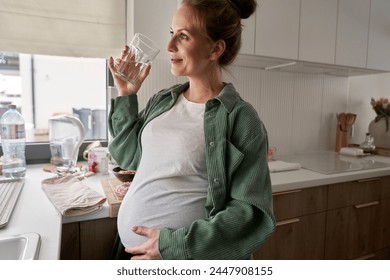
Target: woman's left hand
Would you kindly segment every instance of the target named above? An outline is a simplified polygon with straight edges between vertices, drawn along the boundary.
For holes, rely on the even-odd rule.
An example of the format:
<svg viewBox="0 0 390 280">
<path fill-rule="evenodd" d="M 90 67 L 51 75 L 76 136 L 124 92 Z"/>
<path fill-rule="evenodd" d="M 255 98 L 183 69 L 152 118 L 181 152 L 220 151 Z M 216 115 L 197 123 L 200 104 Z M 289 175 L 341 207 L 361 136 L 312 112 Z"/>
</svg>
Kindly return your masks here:
<svg viewBox="0 0 390 280">
<path fill-rule="evenodd" d="M 134 233 L 147 237 L 149 237 L 147 241 L 140 245 L 135 247 L 126 247 L 125 250 L 128 253 L 135 255 L 130 259 L 135 260 L 161 260 L 160 254 L 158 248 L 158 242 L 160 230 L 157 228 L 149 228 L 141 226 L 136 226 L 132 228 Z"/>
</svg>

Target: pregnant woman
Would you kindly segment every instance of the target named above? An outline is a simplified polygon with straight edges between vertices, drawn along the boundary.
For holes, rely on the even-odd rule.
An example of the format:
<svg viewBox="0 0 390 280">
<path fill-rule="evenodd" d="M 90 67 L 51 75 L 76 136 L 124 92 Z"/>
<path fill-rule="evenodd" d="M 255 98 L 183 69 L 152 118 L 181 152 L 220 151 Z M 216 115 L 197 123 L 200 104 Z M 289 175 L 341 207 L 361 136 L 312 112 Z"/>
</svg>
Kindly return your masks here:
<svg viewBox="0 0 390 280">
<path fill-rule="evenodd" d="M 124 198 L 118 214 L 118 231 L 120 239 L 117 249 L 117 258 L 132 259 L 249 259 L 251 255 L 273 232 L 275 225 L 272 209 L 271 185 L 267 162 L 268 143 L 266 130 L 253 107 L 239 96 L 233 85 L 222 81 L 222 69 L 233 62 L 241 46 L 241 19 L 249 17 L 256 10 L 256 1 L 252 0 L 184 0 L 172 19 L 171 38 L 167 45 L 171 60 L 171 71 L 173 75 L 187 77 L 188 82 L 165 89 L 155 94 L 140 112 L 138 107 L 137 92 L 149 73 L 150 66 L 146 67 L 135 85 L 124 81 L 115 75 L 115 70 L 122 60 L 110 58 L 109 67 L 114 77 L 119 96 L 112 101 L 109 123 L 110 133 L 114 137 L 109 147 L 110 153 L 122 169 L 138 170 L 129 190 Z M 122 59 L 128 51 L 127 46 L 122 53 Z"/>
</svg>

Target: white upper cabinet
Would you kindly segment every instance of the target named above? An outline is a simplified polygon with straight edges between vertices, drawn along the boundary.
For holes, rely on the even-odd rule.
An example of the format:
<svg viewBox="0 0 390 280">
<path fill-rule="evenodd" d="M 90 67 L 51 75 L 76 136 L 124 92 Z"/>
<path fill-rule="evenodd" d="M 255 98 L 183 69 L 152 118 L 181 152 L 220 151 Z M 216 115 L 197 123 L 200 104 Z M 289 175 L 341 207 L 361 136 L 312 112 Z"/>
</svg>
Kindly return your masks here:
<svg viewBox="0 0 390 280">
<path fill-rule="evenodd" d="M 301 0 L 301 16 L 300 29 L 299 60 L 306 61 L 334 64 L 335 60 L 336 32 L 337 22 L 337 10 L 338 0 Z"/>
<path fill-rule="evenodd" d="M 170 37 L 170 29 L 173 15 L 177 9 L 178 5 L 178 0 L 166 0 L 162 1 L 150 0 L 127 0 L 127 43 L 129 43 L 135 33 L 142 33 L 152 39 L 160 48 L 160 52 L 156 58 L 168 58 L 169 56 L 166 47 Z"/>
<path fill-rule="evenodd" d="M 300 0 L 263 0 L 258 2 L 258 6 L 256 12 L 256 29 L 255 52 L 257 55 L 282 58 L 292 59 L 296 60 L 298 57 L 298 51 L 300 8 Z"/>
<path fill-rule="evenodd" d="M 250 17 L 242 21 L 243 28 L 242 37 L 242 44 L 241 48 L 240 53 L 245 54 L 254 55 L 255 53 L 255 35 L 256 15 L 254 14 Z"/>
<path fill-rule="evenodd" d="M 243 27 L 241 54 L 254 55 L 266 58 L 330 64 L 358 68 L 366 68 L 375 70 L 390 71 L 390 0 L 259 0 L 256 13 L 249 18 L 242 21 Z M 166 46 L 170 37 L 170 29 L 172 17 L 181 1 L 175 0 L 158 1 L 154 0 L 127 0 L 127 43 L 129 43 L 134 33 L 138 32 L 143 33 L 155 41 L 161 50 L 158 58 L 169 58 Z"/>
<path fill-rule="evenodd" d="M 339 0 L 337 29 L 336 50 L 336 57 L 335 64 L 340 65 L 365 68 L 367 61 L 367 49 L 369 29 L 370 7 L 370 1 L 366 0 Z"/>
<path fill-rule="evenodd" d="M 377 69 L 381 70 L 390 71 L 390 0 L 371 0 L 371 15 L 369 33 L 368 53 L 367 60 L 367 68 L 373 69 Z"/>
</svg>

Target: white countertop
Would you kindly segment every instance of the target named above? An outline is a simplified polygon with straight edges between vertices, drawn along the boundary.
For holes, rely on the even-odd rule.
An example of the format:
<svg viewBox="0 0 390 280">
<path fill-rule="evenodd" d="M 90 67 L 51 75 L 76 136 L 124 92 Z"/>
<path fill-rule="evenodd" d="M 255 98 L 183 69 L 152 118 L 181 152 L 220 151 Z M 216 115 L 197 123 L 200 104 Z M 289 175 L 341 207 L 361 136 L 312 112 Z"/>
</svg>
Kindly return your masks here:
<svg viewBox="0 0 390 280">
<path fill-rule="evenodd" d="M 331 174 L 324 174 L 301 168 L 302 169 L 291 171 L 271 173 L 271 179 L 273 192 L 287 191 L 293 189 L 305 188 L 309 187 L 318 186 L 337 183 L 351 181 L 384 176 L 390 176 L 390 167 L 384 168 L 370 169 Z M 390 157 L 373 156 L 369 156 L 365 159 L 373 159 L 377 161 L 390 164 Z"/>
<path fill-rule="evenodd" d="M 8 236 L 22 233 L 33 232 L 39 233 L 42 239 L 39 258 L 44 260 L 59 259 L 60 255 L 62 223 L 67 223 L 98 219 L 103 218 L 107 218 L 109 211 L 107 202 L 104 204 L 103 209 L 96 213 L 74 217 L 62 217 L 46 196 L 41 187 L 41 181 L 46 178 L 53 176 L 53 174 L 43 171 L 45 164 L 28 165 L 24 186 L 12 216 L 8 225 L 0 230 L 0 236 Z M 271 173 L 271 177 L 273 192 L 287 191 L 293 189 L 310 187 L 342 182 L 390 175 L 390 167 L 359 171 L 340 173 L 327 175 L 303 169 L 283 172 Z M 91 188 L 104 195 L 100 181 L 108 176 L 113 177 L 113 174 L 105 175 L 97 174 L 84 180 L 82 183 Z M 373 156 L 375 160 L 390 163 L 390 158 Z"/>
<path fill-rule="evenodd" d="M 24 233 L 33 232 L 37 233 L 41 236 L 40 259 L 59 259 L 61 235 L 61 215 L 53 206 L 44 193 L 41 188 L 41 180 L 52 175 L 49 173 L 45 173 L 42 169 L 44 165 L 40 166 L 28 166 L 25 179 L 25 183 L 18 199 L 17 203 L 11 216 L 8 225 L 0 229 L 0 236 L 10 236 Z"/>
<path fill-rule="evenodd" d="M 25 183 L 18 199 L 17 203 L 8 223 L 4 228 L 0 228 L 0 237 L 9 236 L 30 232 L 38 233 L 41 237 L 41 244 L 40 248 L 39 259 L 50 260 L 60 259 L 61 237 L 62 223 L 66 223 L 86 220 L 90 220 L 108 217 L 108 206 L 107 201 L 104 205 L 103 209 L 98 212 L 86 215 L 75 217 L 63 217 L 57 210 L 49 200 L 43 191 L 41 185 L 41 180 L 54 176 L 53 174 L 43 171 L 43 168 L 48 164 L 38 164 L 36 165 L 28 165 L 25 179 Z M 110 175 L 105 176 L 97 174 L 84 180 L 83 184 L 90 187 L 103 195 L 105 195 L 100 184 L 100 180 Z"/>
</svg>

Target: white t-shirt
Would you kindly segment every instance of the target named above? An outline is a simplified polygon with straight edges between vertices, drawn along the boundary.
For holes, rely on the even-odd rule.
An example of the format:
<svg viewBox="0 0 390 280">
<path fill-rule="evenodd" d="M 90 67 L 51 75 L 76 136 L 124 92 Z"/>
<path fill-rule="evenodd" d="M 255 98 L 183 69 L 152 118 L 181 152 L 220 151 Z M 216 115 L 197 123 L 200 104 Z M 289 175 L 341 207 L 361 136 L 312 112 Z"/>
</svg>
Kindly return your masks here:
<svg viewBox="0 0 390 280">
<path fill-rule="evenodd" d="M 161 228 L 165 227 L 173 229 L 190 226 L 193 221 L 205 217 L 205 205 L 207 190 L 207 172 L 205 156 L 205 147 L 203 121 L 204 117 L 205 104 L 194 103 L 189 101 L 181 94 L 173 108 L 154 119 L 146 125 L 141 135 L 142 151 L 142 157 L 135 177 L 120 207 L 117 220 L 119 235 L 124 246 L 136 246 L 146 241 L 146 237 L 136 235 L 130 230 L 134 226 L 141 226 Z"/>
</svg>

